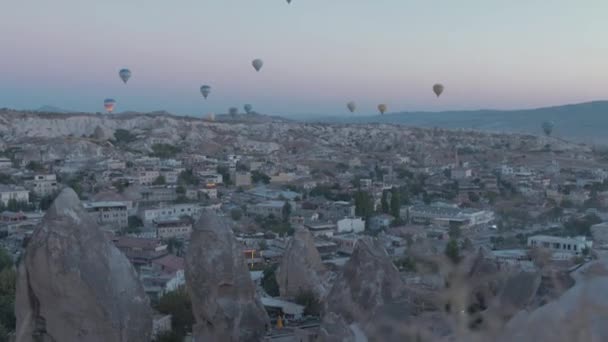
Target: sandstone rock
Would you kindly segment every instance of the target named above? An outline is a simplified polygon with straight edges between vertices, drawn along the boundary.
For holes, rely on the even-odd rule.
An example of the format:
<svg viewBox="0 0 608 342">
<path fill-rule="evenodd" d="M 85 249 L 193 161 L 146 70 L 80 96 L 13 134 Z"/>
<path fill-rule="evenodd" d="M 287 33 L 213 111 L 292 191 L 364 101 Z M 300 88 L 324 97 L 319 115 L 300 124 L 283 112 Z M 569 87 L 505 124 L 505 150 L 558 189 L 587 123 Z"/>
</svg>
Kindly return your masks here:
<svg viewBox="0 0 608 342">
<path fill-rule="evenodd" d="M 82 341 L 99 342 L 114 341 L 129 342 L 133 341 L 149 342 L 152 326 L 152 316 L 148 300 L 133 268 L 125 256 L 106 239 L 97 225 L 84 210 L 75 192 L 65 188 L 55 200 L 29 242 L 24 259 L 20 266 L 15 306 L 17 319 L 16 342 L 41 341 Z"/>
<path fill-rule="evenodd" d="M 371 313 L 378 307 L 397 298 L 403 291 L 403 284 L 398 271 L 390 259 L 386 251 L 378 241 L 371 238 L 366 237 L 359 240 L 350 259 L 344 267 L 341 274 L 339 274 L 327 298 L 326 312 L 333 312 L 339 314 L 350 324 L 354 321 L 365 322 Z"/>
<path fill-rule="evenodd" d="M 186 273 L 187 285 L 192 301 L 193 311 L 196 321 L 193 331 L 194 341 L 257 341 L 261 340 L 270 324 L 268 316 L 257 294 L 244 259 L 243 250 L 236 240 L 232 231 L 223 218 L 219 217 L 215 212 L 205 211 L 197 223 L 193 231 L 186 261 Z"/>
<path fill-rule="evenodd" d="M 608 298 L 605 294 L 608 290 L 608 262 L 603 260 L 594 262 L 581 269 L 575 285 L 563 294 L 559 299 L 537 309 L 531 312 L 522 311 L 509 322 L 498 341 L 503 342 L 550 342 L 574 341 L 595 342 L 608 341 Z"/>
<path fill-rule="evenodd" d="M 280 290 L 281 297 L 295 297 L 302 291 L 312 291 L 319 298 L 324 298 L 327 291 L 324 282 L 324 275 L 326 271 L 318 251 L 315 246 L 312 234 L 306 228 L 297 228 L 293 237 L 288 243 L 279 267 L 276 273 L 276 277 Z"/>
<path fill-rule="evenodd" d="M 342 317 L 332 312 L 331 312 L 324 316 L 321 324 L 319 328 L 319 342 L 355 342 L 355 336 L 353 332 L 345 321 Z"/>
</svg>

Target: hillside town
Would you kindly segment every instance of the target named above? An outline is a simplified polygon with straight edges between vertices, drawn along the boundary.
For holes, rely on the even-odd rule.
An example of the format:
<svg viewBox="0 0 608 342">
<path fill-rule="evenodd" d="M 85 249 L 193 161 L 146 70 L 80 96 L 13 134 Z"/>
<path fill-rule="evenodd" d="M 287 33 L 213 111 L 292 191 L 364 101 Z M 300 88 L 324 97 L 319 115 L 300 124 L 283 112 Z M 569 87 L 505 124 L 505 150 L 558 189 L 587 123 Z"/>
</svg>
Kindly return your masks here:
<svg viewBox="0 0 608 342">
<path fill-rule="evenodd" d="M 526 322 L 513 320 L 521 310 L 537 313 L 550 305 L 560 306 L 560 299 L 590 274 L 605 275 L 591 267 L 600 263 L 608 246 L 608 155 L 595 147 L 548 137 L 459 130 L 425 129 L 391 125 L 344 125 L 270 121 L 250 123 L 245 116 L 231 122 L 186 119 L 163 114 L 116 116 L 43 114 L 2 110 L 0 174 L 0 245 L 15 263 L 27 257 L 26 249 L 43 243 L 36 231 L 41 226 L 51 230 L 63 220 L 68 207 L 102 233 L 95 239 L 108 240 L 104 248 L 116 248 L 128 260 L 150 303 L 152 323 L 151 338 L 156 341 L 183 341 L 197 335 L 230 337 L 201 327 L 203 318 L 217 327 L 238 325 L 237 340 L 292 341 L 362 341 L 363 336 L 377 336 L 369 341 L 406 340 L 406 336 L 428 336 L 433 341 L 463 333 L 456 321 L 471 334 L 492 334 L 497 342 L 505 331 L 519 331 Z M 252 304 L 239 304 L 243 312 L 227 318 L 207 307 L 211 294 L 219 298 L 249 298 Z M 187 302 L 194 314 L 175 308 Z M 83 249 L 86 242 L 74 236 L 71 240 Z M 46 267 L 26 261 L 26 267 Z M 261 321 L 244 318 L 247 312 Z M 63 252 L 69 253 L 73 246 L 65 245 Z M 223 291 L 225 281 L 234 288 Z"/>
</svg>

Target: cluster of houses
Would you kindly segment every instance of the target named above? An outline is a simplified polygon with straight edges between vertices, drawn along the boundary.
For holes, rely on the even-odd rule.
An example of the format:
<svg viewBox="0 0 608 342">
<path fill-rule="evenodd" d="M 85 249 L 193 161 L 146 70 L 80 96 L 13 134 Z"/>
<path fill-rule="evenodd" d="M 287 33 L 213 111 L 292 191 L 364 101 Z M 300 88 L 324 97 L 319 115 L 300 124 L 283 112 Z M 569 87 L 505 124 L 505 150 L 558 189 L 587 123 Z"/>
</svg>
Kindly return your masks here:
<svg viewBox="0 0 608 342">
<path fill-rule="evenodd" d="M 594 191 L 592 186 L 605 183 L 608 173 L 600 169 L 583 170 L 562 168 L 554 160 L 540 169 L 520 165 L 512 166 L 505 162 L 485 166 L 478 162 L 436 158 L 428 163 L 398 154 L 389 161 L 379 164 L 362 156 L 318 154 L 315 158 L 341 165 L 330 172 L 320 170 L 318 160 L 304 162 L 274 154 L 253 154 L 249 155 L 224 154 L 215 157 L 185 153 L 175 158 L 140 157 L 127 159 L 120 156 L 98 160 L 41 160 L 42 169 L 30 170 L 23 163 L 18 166 L 11 160 L 0 159 L 0 172 L 6 180 L 0 186 L 0 230 L 2 246 L 18 257 L 28 237 L 44 215 L 44 198 L 51 198 L 64 186 L 77 181 L 85 209 L 136 268 L 146 291 L 153 301 L 184 285 L 184 255 L 196 220 L 203 210 L 215 210 L 239 222 L 243 229 L 237 236 L 243 247 L 243 254 L 251 268 L 252 278 L 259 279 L 261 269 L 280 260 L 288 241 L 289 229 L 275 231 L 272 227 L 301 227 L 310 231 L 323 261 L 331 267 L 339 267 L 345 263 L 363 234 L 371 234 L 381 240 L 390 256 L 397 260 L 404 258 L 410 247 L 430 245 L 429 254 L 442 251 L 455 228 L 474 241 L 477 247 L 487 247 L 474 235 L 496 230 L 496 221 L 500 219 L 493 208 L 493 199 L 504 192 L 513 191 L 526 200 L 531 212 L 542 211 L 547 201 L 583 206 L 593 197 L 600 204 L 608 204 L 608 191 Z M 525 248 L 492 251 L 491 257 L 506 263 L 523 263 L 531 261 L 527 250 L 542 247 L 552 251 L 555 260 L 567 260 L 585 253 L 594 246 L 591 240 L 583 237 L 560 237 L 532 234 L 527 239 Z M 398 210 L 385 210 L 382 201 L 394 190 L 412 187 L 402 170 L 424 179 L 422 191 L 398 206 Z M 263 298 L 267 307 L 289 312 L 292 318 L 301 318 L 303 308 L 276 298 Z M 353 195 L 365 192 L 370 198 L 372 213 L 362 216 Z M 601 225 L 594 228 L 600 234 L 608 229 Z M 166 323 L 166 317 L 158 317 L 159 326 Z M 332 196 L 320 194 L 319 189 L 329 192 Z M 608 238 L 602 243 L 608 247 Z"/>
</svg>

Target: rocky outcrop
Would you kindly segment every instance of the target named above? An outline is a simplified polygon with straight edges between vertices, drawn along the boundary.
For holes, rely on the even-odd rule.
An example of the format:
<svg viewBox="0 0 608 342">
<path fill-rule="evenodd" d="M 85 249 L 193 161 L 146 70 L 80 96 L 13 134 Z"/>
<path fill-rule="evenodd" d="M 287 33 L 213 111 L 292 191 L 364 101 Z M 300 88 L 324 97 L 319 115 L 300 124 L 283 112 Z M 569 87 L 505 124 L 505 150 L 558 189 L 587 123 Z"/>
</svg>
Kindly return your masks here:
<svg viewBox="0 0 608 342">
<path fill-rule="evenodd" d="M 366 237 L 359 240 L 350 259 L 344 267 L 341 274 L 339 274 L 327 298 L 326 312 L 333 312 L 342 316 L 349 323 L 356 322 L 365 322 L 376 308 L 397 298 L 403 291 L 403 284 L 398 271 L 390 259 L 386 251 L 378 241 L 371 238 Z"/>
<path fill-rule="evenodd" d="M 549 303 L 531 312 L 522 311 L 514 317 L 507 325 L 498 342 L 536 342 L 553 341 L 557 342 L 568 341 L 587 341 L 591 342 L 608 341 L 608 296 L 604 295 L 608 292 L 608 261 L 600 260 L 589 264 L 577 272 L 576 284 L 568 290 L 557 300 Z"/>
<path fill-rule="evenodd" d="M 270 324 L 268 316 L 257 294 L 244 259 L 243 250 L 236 240 L 231 229 L 223 218 L 212 211 L 205 211 L 197 223 L 191 237 L 191 241 L 186 260 L 186 277 L 196 323 L 193 329 L 194 341 L 260 341 Z"/>
<path fill-rule="evenodd" d="M 295 297 L 302 291 L 311 291 L 319 298 L 324 298 L 327 291 L 324 281 L 326 270 L 323 264 L 320 256 L 315 246 L 313 236 L 307 229 L 299 227 L 295 229 L 295 234 L 289 242 L 287 246 L 279 267 L 276 273 L 276 278 L 280 291 L 281 297 Z"/>
<path fill-rule="evenodd" d="M 342 317 L 332 312 L 331 312 L 324 316 L 324 317 L 319 328 L 319 335 L 318 342 L 355 342 L 355 336 L 353 332 L 349 326 Z"/>
<path fill-rule="evenodd" d="M 84 210 L 75 192 L 65 188 L 55 200 L 29 242 L 19 273 L 15 307 L 17 320 L 16 342 L 43 341 L 84 341 L 97 342 L 116 341 L 127 342 L 150 342 L 152 316 L 148 300 L 133 268 L 125 256 L 106 239 L 97 225 Z"/>
</svg>

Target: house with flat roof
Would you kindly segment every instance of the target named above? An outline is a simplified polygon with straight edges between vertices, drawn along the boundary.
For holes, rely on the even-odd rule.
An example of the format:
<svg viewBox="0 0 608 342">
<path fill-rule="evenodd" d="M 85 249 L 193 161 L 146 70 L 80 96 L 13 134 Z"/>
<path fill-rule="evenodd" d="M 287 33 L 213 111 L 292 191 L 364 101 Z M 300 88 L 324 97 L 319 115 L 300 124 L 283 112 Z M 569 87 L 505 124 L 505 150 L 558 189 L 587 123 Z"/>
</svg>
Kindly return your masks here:
<svg viewBox="0 0 608 342">
<path fill-rule="evenodd" d="M 536 235 L 528 238 L 527 245 L 531 248 L 539 247 L 547 249 L 553 252 L 566 253 L 574 255 L 582 255 L 585 249 L 589 249 L 593 247 L 593 242 L 589 240 L 584 236 L 570 237 L 562 237 L 543 235 Z"/>
<path fill-rule="evenodd" d="M 491 223 L 494 219 L 494 213 L 490 211 L 469 208 L 463 209 L 457 207 L 443 206 L 417 205 L 413 205 L 408 208 L 407 213 L 409 219 L 412 223 L 421 224 L 434 224 L 440 226 L 449 226 L 452 224 L 456 224 L 465 227 L 472 227 Z"/>
<path fill-rule="evenodd" d="M 99 225 L 110 230 L 115 231 L 128 227 L 128 218 L 127 203 L 116 201 L 99 201 L 97 202 L 89 202 L 83 203 L 83 206 L 87 212 L 91 213 L 93 217 Z"/>
</svg>

